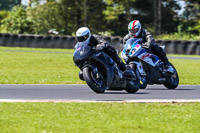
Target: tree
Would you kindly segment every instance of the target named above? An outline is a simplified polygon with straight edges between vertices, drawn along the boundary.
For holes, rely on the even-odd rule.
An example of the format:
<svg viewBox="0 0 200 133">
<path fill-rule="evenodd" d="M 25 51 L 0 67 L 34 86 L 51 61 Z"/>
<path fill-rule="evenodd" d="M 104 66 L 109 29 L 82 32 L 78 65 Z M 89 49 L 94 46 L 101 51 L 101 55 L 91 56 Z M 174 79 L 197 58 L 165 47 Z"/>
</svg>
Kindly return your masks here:
<svg viewBox="0 0 200 133">
<path fill-rule="evenodd" d="M 2 23 L 1 27 L 2 29 L 6 29 L 6 32 L 11 33 L 19 34 L 26 33 L 30 33 L 32 32 L 31 27 L 32 23 L 27 17 L 26 11 L 24 7 L 22 6 L 15 6 L 9 14 L 8 17 L 7 17 L 1 21 Z"/>
<path fill-rule="evenodd" d="M 200 26 L 199 28 L 200 20 L 199 22 L 200 18 L 200 1 L 198 0 L 185 0 L 185 9 L 181 17 L 182 22 L 181 23 L 178 27 L 179 27 L 179 32 L 182 32 L 192 34 L 200 34 Z"/>
<path fill-rule="evenodd" d="M 55 2 L 47 2 L 49 3 L 41 4 L 43 5 L 39 4 L 37 6 L 33 7 L 29 7 L 27 10 L 28 19 L 32 21 L 33 24 L 31 26 L 34 34 L 48 34 L 48 32 L 50 29 L 54 29 L 59 32 L 61 33 L 63 29 L 64 25 L 65 27 L 65 22 L 62 17 L 62 12 L 61 5 L 59 3 Z"/>
<path fill-rule="evenodd" d="M 9 12 L 4 10 L 5 11 L 0 11 L 0 32 L 7 32 L 3 30 L 6 30 L 4 29 L 6 28 L 2 29 L 4 28 L 1 28 L 2 22 L 2 20 L 6 18 L 7 16 L 8 18 Z"/>
<path fill-rule="evenodd" d="M 200 18 L 200 1 L 198 0 L 185 0 L 185 6 L 186 4 L 185 9 L 183 13 L 183 17 L 187 20 L 195 20 Z"/>
<path fill-rule="evenodd" d="M 11 10 L 13 6 L 15 6 L 21 3 L 21 0 L 1 0 L 0 3 L 0 10 Z"/>
<path fill-rule="evenodd" d="M 89 0 L 87 0 L 87 4 L 86 2 L 87 8 L 86 7 L 87 11 L 87 16 L 85 18 L 87 19 L 85 24 L 84 25 L 89 27 L 93 33 L 95 33 L 107 31 L 105 16 L 103 13 L 102 15 L 102 13 L 105 8 L 105 3 L 101 0 L 94 0 L 89 2 Z M 84 14 L 83 16 L 85 16 Z"/>
<path fill-rule="evenodd" d="M 172 33 L 178 31 L 177 25 L 181 22 L 177 16 L 177 12 L 180 8 L 176 0 L 122 0 L 59 0 L 48 0 L 44 2 L 44 0 L 29 0 L 29 5 L 26 9 L 24 8 L 22 16 L 16 15 L 12 10 L 12 14 L 13 14 L 19 18 L 9 16 L 9 19 L 4 19 L 4 25 L 8 30 L 8 32 L 12 32 L 16 33 L 18 27 L 18 33 L 43 34 L 47 34 L 50 29 L 54 29 L 60 33 L 58 34 L 74 35 L 76 31 L 79 27 L 86 26 L 90 28 L 93 33 L 101 33 L 106 32 L 111 35 L 124 36 L 127 32 L 127 27 L 129 22 L 133 20 L 140 20 L 143 27 L 148 29 L 150 32 L 155 34 L 157 30 L 159 34 L 164 33 Z M 16 20 L 17 25 L 13 24 Z"/>
<path fill-rule="evenodd" d="M 180 22 L 179 18 L 178 17 L 178 11 L 181 9 L 179 4 L 178 4 L 176 0 L 163 0 L 162 3 L 162 31 L 163 29 L 162 33 L 167 34 L 173 33 L 178 31 L 178 26 Z"/>
<path fill-rule="evenodd" d="M 125 35 L 127 32 L 127 27 L 128 23 L 132 20 L 132 14 L 133 16 L 135 9 L 134 11 L 134 6 L 135 0 L 122 0 L 124 1 L 118 0 L 105 0 L 106 6 L 106 8 L 103 13 L 105 14 L 105 18 L 107 22 L 107 30 L 113 31 L 113 35 Z"/>
<path fill-rule="evenodd" d="M 100 32 L 105 30 L 105 21 L 104 16 L 102 13 L 105 7 L 105 3 L 101 0 L 91 0 L 93 1 L 85 0 L 71 0 L 65 1 L 67 0 L 61 0 L 60 2 L 62 6 L 63 18 L 67 22 L 65 28 L 66 29 L 69 31 L 64 33 L 67 34 L 74 34 L 76 30 L 80 27 L 84 26 L 88 26 L 91 30 L 91 31 L 95 33 Z"/>
</svg>

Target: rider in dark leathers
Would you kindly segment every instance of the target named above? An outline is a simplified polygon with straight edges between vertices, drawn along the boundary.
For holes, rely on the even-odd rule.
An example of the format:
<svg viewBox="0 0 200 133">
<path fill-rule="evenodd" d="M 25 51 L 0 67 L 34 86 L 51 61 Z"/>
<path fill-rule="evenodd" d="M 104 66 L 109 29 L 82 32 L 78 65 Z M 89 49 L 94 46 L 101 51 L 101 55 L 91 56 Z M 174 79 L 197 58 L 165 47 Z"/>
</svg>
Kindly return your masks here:
<svg viewBox="0 0 200 133">
<path fill-rule="evenodd" d="M 141 23 L 140 24 L 139 20 L 133 20 L 135 21 L 131 21 L 128 26 L 129 33 L 123 38 L 123 45 L 125 45 L 126 41 L 131 38 L 141 38 L 142 40 L 142 47 L 147 49 L 151 52 L 159 57 L 164 63 L 166 70 L 169 71 L 171 70 L 171 67 L 165 52 L 159 45 L 157 45 L 155 40 L 150 33 L 146 29 L 142 28 Z"/>
<path fill-rule="evenodd" d="M 90 30 L 86 27 L 82 27 L 77 30 L 76 35 L 77 41 L 81 42 L 84 41 L 88 41 L 88 45 L 93 46 L 91 47 L 96 47 L 96 50 L 100 50 L 104 52 L 110 56 L 117 64 L 118 65 L 120 70 L 123 71 L 123 75 L 128 76 L 135 76 L 135 75 L 131 68 L 124 64 L 120 57 L 118 55 L 116 50 L 113 46 L 109 45 L 110 44 L 106 41 L 104 39 L 102 36 L 96 34 L 92 35 L 91 36 Z M 83 80 L 82 76 L 82 72 L 80 72 L 79 75 L 80 79 Z"/>
</svg>

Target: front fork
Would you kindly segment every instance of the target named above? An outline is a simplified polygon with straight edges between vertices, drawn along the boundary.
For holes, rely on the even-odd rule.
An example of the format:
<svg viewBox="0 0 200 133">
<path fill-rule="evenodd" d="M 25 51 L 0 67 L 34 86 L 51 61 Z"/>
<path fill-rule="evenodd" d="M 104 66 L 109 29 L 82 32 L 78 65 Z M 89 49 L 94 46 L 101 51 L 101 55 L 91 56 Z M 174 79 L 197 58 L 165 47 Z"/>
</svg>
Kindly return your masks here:
<svg viewBox="0 0 200 133">
<path fill-rule="evenodd" d="M 136 68 L 141 76 L 146 76 L 146 74 L 141 63 L 142 62 L 131 61 L 133 62 L 128 63 L 131 64 L 137 65 L 135 66 L 138 68 Z"/>
<path fill-rule="evenodd" d="M 98 69 L 95 65 L 91 63 L 86 63 L 88 64 L 85 64 L 82 68 L 79 73 L 79 77 L 81 81 L 82 79 L 84 81 L 83 73 L 82 70 L 87 66 L 89 66 L 92 70 L 94 76 L 96 76 L 94 77 L 98 79 L 102 77 L 101 76 Z"/>
<path fill-rule="evenodd" d="M 141 63 L 142 62 L 132 61 L 128 63 L 130 64 L 128 65 L 134 64 L 132 65 L 137 66 L 133 68 L 136 69 L 134 71 L 136 75 L 136 76 L 139 80 L 140 84 L 142 85 L 147 82 L 146 79 L 146 74 Z"/>
</svg>

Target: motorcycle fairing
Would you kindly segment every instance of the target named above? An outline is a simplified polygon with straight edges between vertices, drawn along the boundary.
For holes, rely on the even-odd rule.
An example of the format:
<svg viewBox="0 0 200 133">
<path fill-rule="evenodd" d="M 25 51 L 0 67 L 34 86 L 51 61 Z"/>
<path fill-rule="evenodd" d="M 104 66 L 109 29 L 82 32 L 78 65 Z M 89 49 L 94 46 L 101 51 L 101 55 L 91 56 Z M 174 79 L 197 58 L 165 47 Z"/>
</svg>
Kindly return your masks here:
<svg viewBox="0 0 200 133">
<path fill-rule="evenodd" d="M 107 89 L 116 89 L 121 90 L 126 87 L 126 80 L 123 79 L 122 73 L 115 64 L 116 64 L 110 56 L 105 53 L 101 51 L 97 51 L 92 49 L 87 43 L 80 43 L 80 42 L 74 47 L 76 48 L 74 54 L 73 59 L 76 65 L 82 70 L 86 67 L 97 68 L 99 68 L 98 64 L 99 65 L 104 68 L 106 75 L 106 79 Z M 98 72 L 98 69 L 97 70 Z M 116 80 L 117 79 L 119 80 Z"/>
<path fill-rule="evenodd" d="M 159 60 L 158 57 L 150 53 L 144 52 L 138 55 L 139 60 L 140 59 L 154 67 L 158 64 Z"/>
<path fill-rule="evenodd" d="M 142 62 L 132 61 L 128 64 L 136 64 L 137 68 L 139 72 L 142 76 L 145 76 L 146 74 L 141 63 Z"/>
<path fill-rule="evenodd" d="M 126 60 L 129 58 L 137 57 L 138 58 L 141 60 L 145 61 L 146 63 L 150 64 L 150 65 L 155 67 L 159 61 L 158 57 L 150 53 L 148 53 L 146 49 L 142 48 L 143 47 L 139 44 L 138 43 L 142 40 L 140 39 L 132 38 L 134 39 L 129 39 L 126 43 L 126 45 L 125 45 L 121 55 L 122 58 Z"/>
<path fill-rule="evenodd" d="M 106 89 L 110 89 L 119 87 L 120 89 L 120 90 L 126 87 L 126 82 L 121 82 L 121 84 L 120 82 L 121 86 L 119 86 L 119 83 L 115 83 L 113 82 L 116 75 L 119 78 L 121 78 L 121 76 L 117 74 L 118 75 L 114 74 L 114 70 L 116 69 L 114 65 L 115 65 L 115 63 L 110 56 L 109 57 L 106 53 L 100 52 L 97 51 L 96 53 L 91 56 L 91 60 L 92 59 L 96 62 L 100 63 L 105 69 L 107 72 L 106 71 L 107 77 L 106 76 L 107 80 L 107 86 L 110 87 Z"/>
<path fill-rule="evenodd" d="M 75 51 L 73 56 L 73 60 L 75 64 L 79 67 L 82 67 L 80 66 L 85 60 L 86 59 L 89 57 L 91 49 L 92 48 L 85 43 L 80 42 L 76 44 L 75 47 Z"/>
</svg>

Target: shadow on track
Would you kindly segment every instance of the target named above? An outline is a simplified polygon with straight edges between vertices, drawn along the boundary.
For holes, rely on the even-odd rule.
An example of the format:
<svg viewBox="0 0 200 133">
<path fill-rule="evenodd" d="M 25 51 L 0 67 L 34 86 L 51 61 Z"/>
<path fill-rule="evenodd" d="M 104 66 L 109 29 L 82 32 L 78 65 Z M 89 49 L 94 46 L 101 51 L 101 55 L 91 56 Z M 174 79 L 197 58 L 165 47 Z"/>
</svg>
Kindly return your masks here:
<svg viewBox="0 0 200 133">
<path fill-rule="evenodd" d="M 141 94 L 149 94 L 151 93 L 141 92 L 131 93 L 123 92 L 119 92 L 113 91 L 115 92 L 105 92 L 101 94 L 122 94 L 131 95 L 136 94 L 134 95 Z"/>
<path fill-rule="evenodd" d="M 154 88 L 150 88 L 148 89 L 144 89 L 147 90 L 165 90 L 166 92 L 166 90 L 170 91 L 174 90 L 172 91 L 177 91 L 180 90 L 178 91 L 183 90 L 197 90 L 195 89 L 166 89 L 158 88 L 152 89 Z"/>
</svg>

